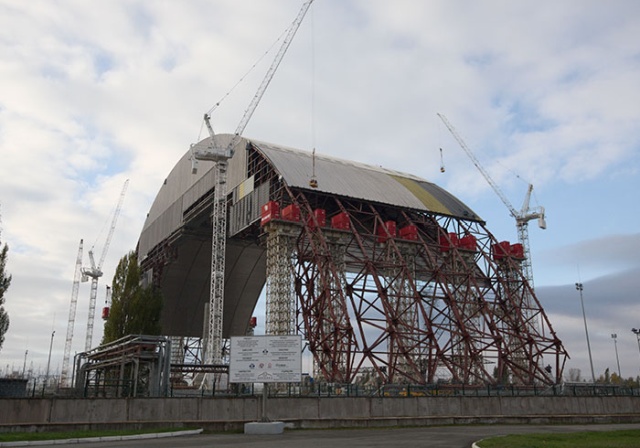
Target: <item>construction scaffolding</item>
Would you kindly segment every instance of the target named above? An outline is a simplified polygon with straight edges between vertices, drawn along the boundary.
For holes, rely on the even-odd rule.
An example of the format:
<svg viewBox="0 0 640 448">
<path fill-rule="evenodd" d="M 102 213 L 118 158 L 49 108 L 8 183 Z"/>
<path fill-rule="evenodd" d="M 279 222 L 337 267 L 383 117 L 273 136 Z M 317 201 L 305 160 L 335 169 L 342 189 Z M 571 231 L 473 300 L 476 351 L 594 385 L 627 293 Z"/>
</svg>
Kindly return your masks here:
<svg viewBox="0 0 640 448">
<path fill-rule="evenodd" d="M 266 335 L 284 335 L 295 334 L 295 296 L 293 291 L 292 260 L 294 238 L 298 232 L 295 226 L 289 226 L 284 223 L 280 225 L 268 225 L 264 228 L 267 232 L 266 301 Z"/>
<path fill-rule="evenodd" d="M 278 259 L 280 276 L 293 283 L 297 302 L 298 329 L 309 344 L 319 377 L 329 382 L 350 383 L 364 369 L 372 369 L 381 382 L 420 384 L 447 382 L 459 384 L 554 384 L 561 378 L 566 353 L 523 274 L 518 252 L 497 242 L 482 223 L 383 206 L 356 200 L 312 194 L 283 187 L 280 200 L 266 204 L 262 224 L 267 236 L 267 260 Z M 279 313 L 282 305 L 272 299 L 267 303 L 267 315 Z M 288 234 L 285 242 L 274 243 L 273 234 Z M 275 209 L 296 211 L 277 214 Z M 330 216 L 319 222 L 318 216 Z M 289 245 L 295 239 L 293 251 Z"/>
<path fill-rule="evenodd" d="M 208 330 L 198 334 L 198 327 L 210 314 L 202 309 L 209 300 L 208 287 L 211 241 L 226 237 L 224 308 L 212 314 L 221 319 L 222 339 L 246 334 L 263 286 L 266 292 L 265 333 L 273 335 L 301 334 L 313 358 L 313 377 L 317 382 L 353 384 L 366 377 L 370 384 L 402 384 L 499 385 L 532 386 L 560 384 L 567 355 L 523 270 L 523 245 L 499 241 L 471 209 L 438 186 L 415 176 L 244 139 L 229 162 L 229 193 L 225 196 L 228 225 L 213 236 L 208 206 L 214 198 L 215 177 L 206 173 L 190 184 L 182 177 L 189 173 L 190 161 L 185 155 L 168 179 L 140 238 L 142 269 L 165 296 L 163 323 L 174 334 L 207 339 Z M 315 164 L 317 185 L 310 186 L 306 170 Z M 190 385 L 198 382 L 197 375 L 183 381 Z M 203 355 L 192 357 L 202 364 Z"/>
<path fill-rule="evenodd" d="M 169 381 L 171 358 L 171 344 L 169 338 L 160 336 L 131 335 L 76 355 L 76 361 L 75 388 L 78 394 L 87 397 L 152 397 L 167 396 L 169 388 Z"/>
</svg>

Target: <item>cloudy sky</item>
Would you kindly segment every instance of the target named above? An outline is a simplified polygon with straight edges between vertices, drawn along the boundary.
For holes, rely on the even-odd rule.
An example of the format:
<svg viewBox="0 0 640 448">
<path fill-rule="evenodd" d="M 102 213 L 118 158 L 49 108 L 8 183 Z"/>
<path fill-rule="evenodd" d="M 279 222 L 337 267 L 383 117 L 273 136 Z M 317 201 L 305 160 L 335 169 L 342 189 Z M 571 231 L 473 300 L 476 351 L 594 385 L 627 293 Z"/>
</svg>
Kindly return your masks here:
<svg viewBox="0 0 640 448">
<path fill-rule="evenodd" d="M 542 231 L 532 221 L 530 235 L 535 283 L 540 300 L 571 357 L 566 366 L 591 376 L 577 282 L 582 282 L 596 377 L 607 367 L 617 370 L 612 333 L 616 333 L 622 376 L 636 376 L 640 371 L 640 351 L 631 327 L 640 327 L 640 209 L 637 196 L 640 185 L 640 3 L 635 0 L 478 1 L 316 0 L 244 134 L 253 138 L 421 175 L 452 192 L 476 211 L 499 240 L 517 240 L 515 225 L 510 213 L 437 117 L 439 111 L 449 119 L 515 208 L 520 209 L 529 181 L 535 186 L 532 204 L 546 207 L 548 228 Z M 10 245 L 8 268 L 14 279 L 5 300 L 12 323 L 0 354 L 0 372 L 22 369 L 26 358 L 26 368 L 45 369 L 51 334 L 55 329 L 51 369 L 61 369 L 76 254 L 81 237 L 89 248 L 100 254 L 125 179 L 130 183 L 99 286 L 98 311 L 118 260 L 136 245 L 144 218 L 164 178 L 190 145 L 202 138 L 202 115 L 222 99 L 211 120 L 216 132 L 233 132 L 280 46 L 278 39 L 298 13 L 303 0 L 72 1 L 0 0 L 0 189 L 1 239 Z M 81 284 L 72 353 L 83 349 L 90 286 Z M 102 337 L 102 322 L 97 315 L 94 342 Z M 440 173 L 440 147 L 446 171 Z"/>
</svg>

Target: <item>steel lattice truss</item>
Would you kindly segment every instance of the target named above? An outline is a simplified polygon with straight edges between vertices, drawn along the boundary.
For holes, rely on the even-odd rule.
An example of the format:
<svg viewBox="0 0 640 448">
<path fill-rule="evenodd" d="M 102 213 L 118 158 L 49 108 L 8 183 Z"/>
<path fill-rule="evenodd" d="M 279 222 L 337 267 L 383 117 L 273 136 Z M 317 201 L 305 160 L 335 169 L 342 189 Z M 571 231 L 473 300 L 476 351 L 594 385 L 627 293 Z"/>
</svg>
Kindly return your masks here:
<svg viewBox="0 0 640 448">
<path fill-rule="evenodd" d="M 294 334 L 295 326 L 295 314 L 296 306 L 293 292 L 290 266 L 291 262 L 292 245 L 294 238 L 299 232 L 297 226 L 282 223 L 277 226 L 270 226 L 267 238 L 267 251 L 268 255 L 266 270 L 266 334 L 273 335 L 285 335 Z"/>
<path fill-rule="evenodd" d="M 286 282 L 291 279 L 296 300 L 296 329 L 309 343 L 317 371 L 325 381 L 348 383 L 355 381 L 359 373 L 374 370 L 382 382 L 426 384 L 442 380 L 464 384 L 507 383 L 528 385 L 560 383 L 567 354 L 522 271 L 521 260 L 511 256 L 495 257 L 494 246 L 498 243 L 481 222 L 375 204 L 284 187 L 280 198 L 282 205 L 292 204 L 300 210 L 299 222 L 272 220 L 263 227 L 270 240 L 267 259 L 281 258 L 284 251 L 291 254 L 289 262 L 277 265 L 279 287 L 287 290 Z M 348 216 L 348 228 L 338 229 L 318 221 L 315 211 L 320 208 L 330 217 L 339 214 Z M 418 231 L 410 239 L 399 237 L 387 227 L 390 220 L 399 227 L 410 226 Z M 464 249 L 451 240 L 472 235 L 475 245 Z M 275 234 L 284 239 L 283 247 L 274 249 Z M 286 226 L 286 231 L 278 232 L 279 226 Z"/>
</svg>

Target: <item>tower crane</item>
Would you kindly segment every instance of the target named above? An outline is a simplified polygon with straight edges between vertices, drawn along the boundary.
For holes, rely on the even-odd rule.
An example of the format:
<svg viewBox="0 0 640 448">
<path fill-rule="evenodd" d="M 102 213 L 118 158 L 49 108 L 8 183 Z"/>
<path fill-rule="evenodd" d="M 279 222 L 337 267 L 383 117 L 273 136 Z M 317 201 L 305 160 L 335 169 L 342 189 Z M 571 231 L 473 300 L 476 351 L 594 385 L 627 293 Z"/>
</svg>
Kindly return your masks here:
<svg viewBox="0 0 640 448">
<path fill-rule="evenodd" d="M 78 251 L 76 259 L 75 270 L 69 312 L 68 323 L 65 344 L 60 382 L 61 386 L 68 386 L 70 354 L 73 336 L 79 288 L 79 285 L 82 274 L 83 241 L 81 238 L 79 245 Z"/>
<path fill-rule="evenodd" d="M 102 314 L 102 319 L 106 321 L 109 317 L 111 304 L 112 295 L 112 291 L 110 286 L 106 285 L 105 300 L 105 306 L 103 307 Z"/>
<path fill-rule="evenodd" d="M 85 345 L 85 351 L 89 351 L 91 348 L 93 332 L 98 283 L 99 278 L 103 275 L 102 268 L 111 240 L 115 230 L 116 224 L 128 186 L 129 178 L 124 183 L 116 209 L 115 209 L 111 224 L 98 264 L 96 265 L 94 258 L 93 248 L 89 250 L 88 254 L 90 262 L 90 267 L 81 269 L 83 282 L 87 281 L 91 277 L 91 285 Z"/>
<path fill-rule="evenodd" d="M 517 233 L 519 242 L 523 245 L 524 257 L 522 264 L 523 273 L 529 284 L 532 290 L 534 286 L 529 243 L 528 226 L 528 222 L 535 219 L 538 219 L 538 226 L 542 229 L 546 229 L 545 212 L 544 207 L 530 208 L 530 199 L 533 189 L 533 185 L 529 184 L 527 192 L 521 210 L 517 211 L 481 164 L 456 130 L 443 114 L 437 113 L 439 117 L 467 155 L 505 205 L 516 222 Z"/>
<path fill-rule="evenodd" d="M 192 144 L 192 173 L 197 173 L 197 164 L 199 160 L 211 161 L 215 163 L 215 184 L 212 217 L 212 253 L 209 310 L 204 359 L 204 364 L 218 364 L 222 362 L 223 339 L 222 335 L 223 323 L 224 285 L 227 217 L 227 172 L 228 162 L 234 155 L 235 146 L 239 143 L 243 132 L 256 109 L 275 73 L 313 0 L 308 0 L 303 5 L 285 37 L 281 46 L 257 91 L 239 123 L 231 140 L 226 146 L 220 146 L 216 141 L 214 132 L 210 122 L 210 116 L 205 113 L 204 118 L 211 140 L 207 148 L 203 150 L 194 150 Z"/>
</svg>

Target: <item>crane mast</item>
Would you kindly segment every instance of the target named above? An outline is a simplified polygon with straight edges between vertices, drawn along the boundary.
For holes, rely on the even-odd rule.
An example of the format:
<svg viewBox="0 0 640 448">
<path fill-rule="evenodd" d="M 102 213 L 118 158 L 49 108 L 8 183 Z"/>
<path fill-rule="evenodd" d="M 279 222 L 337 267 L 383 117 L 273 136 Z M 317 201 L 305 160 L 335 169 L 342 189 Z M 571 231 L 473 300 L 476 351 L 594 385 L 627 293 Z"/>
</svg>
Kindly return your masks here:
<svg viewBox="0 0 640 448">
<path fill-rule="evenodd" d="M 99 278 L 103 275 L 102 268 L 113 235 L 115 230 L 116 224 L 124 199 L 129 181 L 128 178 L 124 184 L 116 209 L 115 209 L 111 224 L 98 264 L 95 263 L 93 249 L 89 250 L 90 267 L 86 268 L 82 268 L 82 281 L 86 281 L 91 277 L 91 282 L 89 306 L 85 344 L 85 351 L 89 351 L 91 348 L 93 333 L 95 313 L 97 295 L 98 283 Z"/>
<path fill-rule="evenodd" d="M 216 164 L 215 169 L 215 185 L 212 215 L 212 251 L 209 311 L 205 337 L 204 364 L 221 364 L 223 357 L 223 317 L 227 214 L 227 178 L 228 160 L 233 157 L 235 147 L 240 140 L 243 132 L 256 109 L 275 73 L 313 0 L 308 0 L 304 4 L 290 27 L 278 52 L 236 129 L 231 141 L 224 147 L 217 146 L 214 132 L 210 122 L 210 115 L 204 114 L 204 120 L 211 138 L 211 144 L 204 150 L 194 150 L 192 154 L 192 172 L 197 173 L 197 161 L 202 160 L 212 161 Z M 203 385 L 209 386 L 206 379 Z"/>
<path fill-rule="evenodd" d="M 522 208 L 516 217 L 516 225 L 518 233 L 518 240 L 523 246 L 525 258 L 522 262 L 522 270 L 532 289 L 534 288 L 533 274 L 532 267 L 529 243 L 528 224 L 529 220 L 538 219 L 538 226 L 542 229 L 546 229 L 545 211 L 543 207 L 538 207 L 532 210 L 529 207 L 530 199 L 533 189 L 533 185 L 529 183 L 528 188 Z"/>
<path fill-rule="evenodd" d="M 74 329 L 80 280 L 82 275 L 83 240 L 81 238 L 79 245 L 75 266 L 75 270 L 70 305 L 67 330 L 65 344 L 60 382 L 63 387 L 68 386 L 70 355 Z"/>
<path fill-rule="evenodd" d="M 530 210 L 530 199 L 533 189 L 533 185 L 529 184 L 523 205 L 520 211 L 516 210 L 499 187 L 494 181 L 478 160 L 454 127 L 443 114 L 437 113 L 437 114 L 457 142 L 486 180 L 507 208 L 516 222 L 518 241 L 522 244 L 525 258 L 522 263 L 523 274 L 532 289 L 534 288 L 529 241 L 528 226 L 528 222 L 534 219 L 538 219 L 538 224 L 541 229 L 546 229 L 545 212 L 544 207 L 537 207 Z"/>
</svg>

